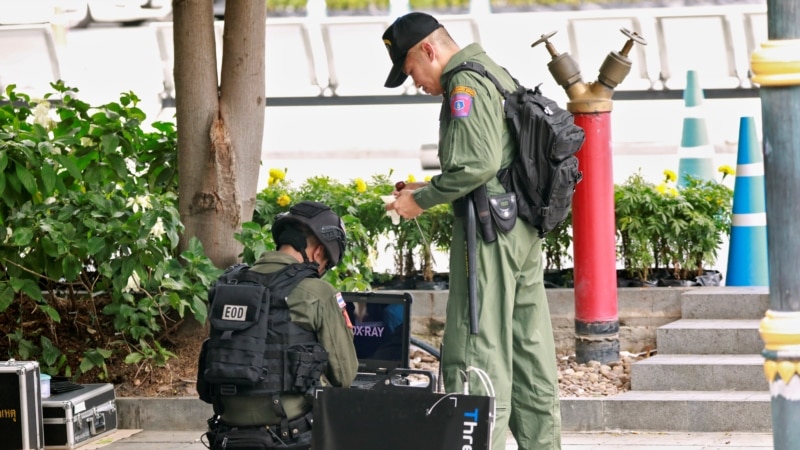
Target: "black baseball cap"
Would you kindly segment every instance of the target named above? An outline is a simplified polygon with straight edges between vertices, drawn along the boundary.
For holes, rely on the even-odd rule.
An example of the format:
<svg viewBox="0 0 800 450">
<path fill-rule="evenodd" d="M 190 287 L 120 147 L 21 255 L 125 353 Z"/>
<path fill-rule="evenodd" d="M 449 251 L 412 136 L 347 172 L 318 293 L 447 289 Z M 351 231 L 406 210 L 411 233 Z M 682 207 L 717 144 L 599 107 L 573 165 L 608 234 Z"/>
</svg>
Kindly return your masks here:
<svg viewBox="0 0 800 450">
<path fill-rule="evenodd" d="M 385 83 L 385 87 L 392 88 L 402 85 L 408 76 L 402 71 L 408 51 L 415 45 L 434 31 L 443 26 L 433 17 L 423 12 L 412 12 L 397 18 L 394 22 L 383 34 L 383 40 L 393 64 Z"/>
</svg>

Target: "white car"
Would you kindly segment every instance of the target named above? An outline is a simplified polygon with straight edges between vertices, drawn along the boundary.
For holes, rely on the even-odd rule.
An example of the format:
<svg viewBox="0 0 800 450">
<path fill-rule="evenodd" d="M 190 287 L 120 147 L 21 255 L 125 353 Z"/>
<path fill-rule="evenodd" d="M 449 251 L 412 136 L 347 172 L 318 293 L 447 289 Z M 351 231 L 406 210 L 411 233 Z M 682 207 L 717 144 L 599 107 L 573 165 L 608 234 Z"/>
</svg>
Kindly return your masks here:
<svg viewBox="0 0 800 450">
<path fill-rule="evenodd" d="M 108 23 L 139 24 L 148 20 L 172 20 L 172 9 L 171 0 L 0 0 L 0 25 L 12 25 L 42 23 L 62 24 L 71 28 L 78 28 L 85 27 L 92 23 Z"/>
</svg>

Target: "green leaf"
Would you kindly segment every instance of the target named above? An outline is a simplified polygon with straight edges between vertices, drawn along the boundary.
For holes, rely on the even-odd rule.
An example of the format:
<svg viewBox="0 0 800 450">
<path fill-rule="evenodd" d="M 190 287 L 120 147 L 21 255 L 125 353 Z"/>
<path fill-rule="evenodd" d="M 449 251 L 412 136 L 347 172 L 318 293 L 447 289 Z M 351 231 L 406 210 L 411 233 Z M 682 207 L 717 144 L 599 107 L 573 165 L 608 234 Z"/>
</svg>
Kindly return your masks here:
<svg viewBox="0 0 800 450">
<path fill-rule="evenodd" d="M 77 180 L 81 180 L 81 171 L 76 164 L 74 159 L 72 157 L 61 155 L 56 155 L 54 158 L 68 171 L 71 176 Z"/>
<path fill-rule="evenodd" d="M 102 251 L 105 247 L 105 240 L 100 237 L 95 236 L 89 239 L 87 249 L 90 255 L 96 255 Z"/>
<path fill-rule="evenodd" d="M 80 372 L 82 373 L 86 373 L 96 367 L 96 365 L 92 360 L 92 359 L 88 357 L 84 357 L 81 361 L 79 368 Z"/>
<path fill-rule="evenodd" d="M 208 312 L 205 300 L 197 296 L 193 296 L 192 301 L 192 308 L 194 312 L 194 316 L 197 321 L 202 324 L 206 322 Z"/>
<path fill-rule="evenodd" d="M 35 178 L 27 168 L 20 164 L 16 164 L 15 168 L 16 170 L 16 175 L 18 179 L 28 192 L 32 195 L 36 194 L 38 191 L 38 189 Z"/>
<path fill-rule="evenodd" d="M 41 177 L 43 185 L 43 196 L 48 197 L 53 194 L 56 183 L 57 176 L 52 166 L 48 163 L 44 163 L 41 168 Z"/>
<path fill-rule="evenodd" d="M 75 255 L 69 254 L 63 258 L 62 263 L 62 268 L 64 276 L 68 281 L 72 281 L 78 278 L 78 276 L 83 269 L 82 265 L 80 261 Z"/>
<path fill-rule="evenodd" d="M 144 356 L 140 353 L 136 352 L 134 352 L 129 354 L 125 357 L 124 362 L 127 364 L 136 364 L 143 360 Z"/>
<path fill-rule="evenodd" d="M 42 237 L 41 241 L 42 247 L 44 251 L 47 255 L 51 257 L 56 258 L 60 255 L 57 244 L 52 240 L 52 234 L 47 234 Z"/>
<path fill-rule="evenodd" d="M 59 313 L 58 313 L 56 309 L 48 305 L 44 304 L 40 304 L 39 307 L 42 311 L 46 313 L 52 320 L 59 323 L 61 322 Z"/>
<path fill-rule="evenodd" d="M 31 243 L 33 236 L 33 231 L 29 228 L 18 228 L 13 231 L 12 241 L 14 245 L 19 246 L 25 246 Z"/>
<path fill-rule="evenodd" d="M 54 365 L 62 354 L 62 352 L 54 345 L 50 339 L 45 336 L 41 336 L 42 357 L 46 365 L 50 366 Z"/>
<path fill-rule="evenodd" d="M 21 280 L 21 284 L 19 287 L 18 291 L 25 293 L 29 297 L 40 302 L 44 301 L 40 287 L 32 280 L 28 279 L 23 279 L 25 280 Z"/>
<path fill-rule="evenodd" d="M 0 312 L 5 312 L 13 302 L 14 298 L 14 290 L 10 284 L 6 282 L 0 282 Z"/>
<path fill-rule="evenodd" d="M 114 170 L 119 178 L 124 178 L 128 175 L 128 171 L 126 163 L 124 159 L 118 155 L 114 154 L 107 155 L 109 164 Z"/>
<path fill-rule="evenodd" d="M 26 339 L 22 339 L 17 342 L 17 352 L 21 360 L 28 360 L 35 359 L 35 355 L 38 353 L 38 349 L 34 343 Z"/>
</svg>

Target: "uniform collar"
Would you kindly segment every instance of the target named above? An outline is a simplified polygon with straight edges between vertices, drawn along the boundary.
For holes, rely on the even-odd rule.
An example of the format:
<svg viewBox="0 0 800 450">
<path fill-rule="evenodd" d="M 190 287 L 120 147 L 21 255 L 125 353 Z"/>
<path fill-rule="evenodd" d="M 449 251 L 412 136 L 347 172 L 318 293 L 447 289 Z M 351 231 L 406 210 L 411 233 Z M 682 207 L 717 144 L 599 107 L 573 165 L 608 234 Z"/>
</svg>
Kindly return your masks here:
<svg viewBox="0 0 800 450">
<path fill-rule="evenodd" d="M 452 56 L 445 68 L 442 79 L 444 79 L 446 74 L 462 63 L 469 60 L 473 59 L 477 56 L 486 53 L 479 43 L 472 43 L 458 51 L 457 53 Z"/>
</svg>

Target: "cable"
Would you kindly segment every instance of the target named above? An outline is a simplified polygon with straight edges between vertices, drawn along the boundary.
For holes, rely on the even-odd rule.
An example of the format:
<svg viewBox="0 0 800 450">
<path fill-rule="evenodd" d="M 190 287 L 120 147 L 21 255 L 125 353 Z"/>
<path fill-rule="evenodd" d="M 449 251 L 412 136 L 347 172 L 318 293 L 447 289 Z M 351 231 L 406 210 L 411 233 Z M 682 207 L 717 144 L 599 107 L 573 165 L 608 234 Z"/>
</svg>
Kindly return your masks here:
<svg viewBox="0 0 800 450">
<path fill-rule="evenodd" d="M 418 338 L 411 336 L 410 339 L 410 343 L 418 347 L 424 351 L 428 353 L 440 361 L 442 356 L 438 350 L 428 343 Z"/>
<path fill-rule="evenodd" d="M 495 391 L 491 380 L 486 372 L 479 368 L 471 366 L 467 366 L 466 373 L 462 371 L 464 374 L 465 378 L 468 378 L 468 373 L 473 372 L 477 374 L 485 390 L 491 398 L 495 398 Z M 496 400 L 493 404 L 491 419 L 490 431 L 494 429 L 496 418 Z M 465 381 L 465 395 L 469 395 L 468 388 L 468 381 Z"/>
<path fill-rule="evenodd" d="M 456 395 L 457 394 L 451 393 L 447 394 L 446 394 L 437 400 L 430 408 L 426 409 L 426 416 L 429 416 L 432 412 L 435 407 L 442 401 L 448 397 Z"/>
</svg>

